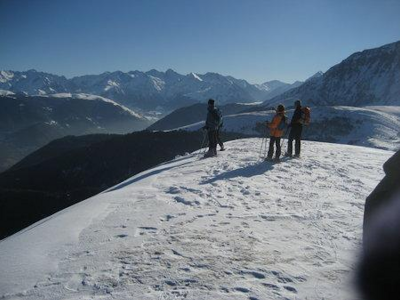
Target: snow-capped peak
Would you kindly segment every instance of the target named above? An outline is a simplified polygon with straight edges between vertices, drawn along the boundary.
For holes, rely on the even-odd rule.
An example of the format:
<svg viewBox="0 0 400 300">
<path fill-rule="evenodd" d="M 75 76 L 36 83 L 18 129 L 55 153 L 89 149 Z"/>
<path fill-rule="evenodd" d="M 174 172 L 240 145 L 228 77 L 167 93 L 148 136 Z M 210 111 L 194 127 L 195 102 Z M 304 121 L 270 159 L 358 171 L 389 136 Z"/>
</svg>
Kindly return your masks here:
<svg viewBox="0 0 400 300">
<path fill-rule="evenodd" d="M 14 78 L 14 73 L 10 71 L 7 71 L 3 70 L 1 71 L 0 72 L 0 82 L 4 83 L 8 81 L 12 80 L 13 76 Z"/>
</svg>

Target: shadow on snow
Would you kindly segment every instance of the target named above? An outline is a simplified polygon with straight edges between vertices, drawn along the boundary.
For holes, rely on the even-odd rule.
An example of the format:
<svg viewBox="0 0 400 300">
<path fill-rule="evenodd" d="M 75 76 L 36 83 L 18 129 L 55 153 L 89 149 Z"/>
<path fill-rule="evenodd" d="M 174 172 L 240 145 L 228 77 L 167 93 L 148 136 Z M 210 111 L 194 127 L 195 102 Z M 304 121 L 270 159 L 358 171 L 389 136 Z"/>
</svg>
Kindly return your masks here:
<svg viewBox="0 0 400 300">
<path fill-rule="evenodd" d="M 200 183 L 203 184 L 208 184 L 213 183 L 220 180 L 228 180 L 239 177 L 245 177 L 249 178 L 254 176 L 261 175 L 270 170 L 274 169 L 274 164 L 272 163 L 260 162 L 258 163 L 246 166 L 245 167 L 229 171 L 219 174 L 214 177 L 204 181 Z"/>
</svg>

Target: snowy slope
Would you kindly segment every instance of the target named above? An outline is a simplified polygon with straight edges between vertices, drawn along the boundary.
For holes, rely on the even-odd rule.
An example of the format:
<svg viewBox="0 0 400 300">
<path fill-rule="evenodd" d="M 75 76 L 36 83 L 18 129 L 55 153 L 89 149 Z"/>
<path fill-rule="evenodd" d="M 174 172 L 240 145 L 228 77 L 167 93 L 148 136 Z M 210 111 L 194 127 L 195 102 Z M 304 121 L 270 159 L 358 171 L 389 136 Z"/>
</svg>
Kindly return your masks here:
<svg viewBox="0 0 400 300">
<path fill-rule="evenodd" d="M 312 107 L 311 124 L 304 131 L 304 138 L 312 140 L 373 147 L 390 150 L 398 150 L 400 147 L 400 106 L 394 106 L 355 107 L 343 106 L 327 106 L 325 107 Z M 258 135 L 263 132 L 262 127 L 257 127 L 257 123 L 273 120 L 274 110 L 238 114 L 236 115 L 224 116 L 224 130 L 232 132 L 237 132 L 250 135 Z M 180 128 L 187 130 L 197 130 L 204 126 L 204 121 Z M 287 110 L 287 117 L 292 118 L 293 110 Z"/>
<path fill-rule="evenodd" d="M 106 102 L 112 104 L 121 108 L 133 116 L 140 119 L 145 119 L 145 117 L 126 107 L 117 103 L 114 101 L 110 99 L 95 95 L 82 93 L 58 93 L 54 94 L 44 95 L 45 97 L 56 98 L 71 98 L 85 100 L 101 101 Z"/>
<path fill-rule="evenodd" d="M 0 299 L 316 299 L 354 299 L 354 289 L 350 283 L 360 244 L 364 200 L 383 176 L 381 165 L 393 152 L 375 149 L 313 142 L 305 142 L 302 159 L 284 161 L 280 164 L 273 165 L 260 161 L 258 154 L 261 139 L 247 139 L 227 143 L 228 151 L 220 153 L 216 159 L 200 160 L 197 155 L 187 155 L 137 175 L 107 191 L 58 213 L 0 242 Z"/>
</svg>

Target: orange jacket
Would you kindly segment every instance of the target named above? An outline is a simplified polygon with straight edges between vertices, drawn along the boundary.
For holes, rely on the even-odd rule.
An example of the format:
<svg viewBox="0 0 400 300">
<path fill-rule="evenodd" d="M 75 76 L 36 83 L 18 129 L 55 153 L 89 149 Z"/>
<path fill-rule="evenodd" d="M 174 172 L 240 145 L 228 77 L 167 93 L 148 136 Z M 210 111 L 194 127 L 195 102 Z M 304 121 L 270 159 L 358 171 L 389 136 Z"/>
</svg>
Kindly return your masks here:
<svg viewBox="0 0 400 300">
<path fill-rule="evenodd" d="M 277 137 L 282 137 L 284 133 L 284 131 L 283 130 L 279 130 L 278 127 L 284 115 L 281 113 L 277 113 L 274 117 L 272 121 L 273 122 L 268 123 L 267 125 L 270 130 L 270 136 Z"/>
</svg>

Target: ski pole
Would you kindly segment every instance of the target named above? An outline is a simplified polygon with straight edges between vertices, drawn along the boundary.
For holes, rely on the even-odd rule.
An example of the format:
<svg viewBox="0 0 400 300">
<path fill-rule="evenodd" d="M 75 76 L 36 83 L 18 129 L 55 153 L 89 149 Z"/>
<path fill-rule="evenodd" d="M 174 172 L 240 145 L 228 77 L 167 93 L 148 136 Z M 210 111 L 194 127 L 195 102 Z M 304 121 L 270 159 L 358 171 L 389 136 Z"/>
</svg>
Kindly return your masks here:
<svg viewBox="0 0 400 300">
<path fill-rule="evenodd" d="M 284 139 L 286 136 L 288 132 L 288 127 L 285 131 L 284 135 L 282 137 L 281 146 L 280 144 L 281 148 L 281 152 L 283 153 L 283 149 Z"/>
<path fill-rule="evenodd" d="M 262 158 L 263 151 L 266 146 L 266 131 L 264 128 L 264 132 L 262 134 L 262 139 L 259 152 L 259 157 Z"/>
<path fill-rule="evenodd" d="M 203 140 L 202 140 L 199 153 L 201 154 L 203 153 L 203 149 L 205 145 L 206 140 L 206 136 L 207 136 L 206 132 L 204 129 L 203 136 Z"/>
</svg>

